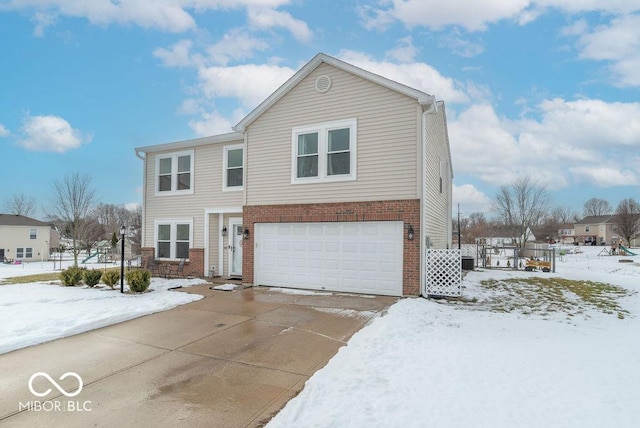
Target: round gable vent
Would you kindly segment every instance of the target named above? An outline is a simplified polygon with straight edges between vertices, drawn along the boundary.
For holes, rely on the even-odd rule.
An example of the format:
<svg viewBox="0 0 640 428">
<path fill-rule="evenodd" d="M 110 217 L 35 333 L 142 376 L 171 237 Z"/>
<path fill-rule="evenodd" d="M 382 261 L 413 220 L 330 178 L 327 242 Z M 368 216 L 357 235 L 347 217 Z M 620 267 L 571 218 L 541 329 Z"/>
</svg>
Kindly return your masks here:
<svg viewBox="0 0 640 428">
<path fill-rule="evenodd" d="M 315 82 L 315 88 L 319 93 L 323 93 L 327 92 L 330 88 L 332 82 L 330 77 L 326 75 L 322 75 L 317 78 Z"/>
</svg>

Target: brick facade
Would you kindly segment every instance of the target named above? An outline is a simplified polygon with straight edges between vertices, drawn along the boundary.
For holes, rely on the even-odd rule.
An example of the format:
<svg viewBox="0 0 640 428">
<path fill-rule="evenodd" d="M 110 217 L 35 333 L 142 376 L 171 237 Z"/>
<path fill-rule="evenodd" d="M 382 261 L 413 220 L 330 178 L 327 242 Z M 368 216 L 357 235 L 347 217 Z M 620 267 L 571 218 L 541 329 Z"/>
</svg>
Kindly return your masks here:
<svg viewBox="0 0 640 428">
<path fill-rule="evenodd" d="M 200 277 L 204 276 L 204 248 L 189 248 L 189 260 L 185 262 L 183 273 L 185 275 Z M 141 249 L 141 254 L 143 259 L 151 257 L 151 258 L 155 258 L 155 248 L 151 247 L 145 247 Z M 178 264 L 180 261 L 164 261 L 163 264 Z"/>
<path fill-rule="evenodd" d="M 404 200 L 310 204 L 243 206 L 243 226 L 249 230 L 249 237 L 243 248 L 243 283 L 253 284 L 254 253 L 253 255 L 255 223 L 333 222 L 378 221 L 404 221 L 403 286 L 403 295 L 420 295 L 420 201 L 417 199 Z M 409 225 L 413 226 L 415 239 L 410 241 L 406 238 Z"/>
</svg>

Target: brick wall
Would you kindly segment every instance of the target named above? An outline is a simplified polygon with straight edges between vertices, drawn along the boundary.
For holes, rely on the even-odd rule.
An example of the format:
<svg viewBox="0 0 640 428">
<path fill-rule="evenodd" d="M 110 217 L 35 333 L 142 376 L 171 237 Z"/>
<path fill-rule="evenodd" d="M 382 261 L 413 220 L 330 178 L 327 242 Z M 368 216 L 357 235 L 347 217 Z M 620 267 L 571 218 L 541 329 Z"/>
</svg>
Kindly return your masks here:
<svg viewBox="0 0 640 428">
<path fill-rule="evenodd" d="M 199 277 L 204 277 L 204 248 L 189 248 L 189 260 L 185 262 L 183 273 L 185 275 L 189 275 Z M 144 247 L 141 250 L 142 259 L 155 256 L 155 248 L 151 247 Z M 177 261 L 163 261 L 162 264 L 179 264 L 179 260 Z"/>
<path fill-rule="evenodd" d="M 243 206 L 243 226 L 249 229 L 249 238 L 243 246 L 243 283 L 253 284 L 253 272 L 254 262 L 253 245 L 255 223 L 323 222 L 385 221 L 404 221 L 404 244 L 403 295 L 420 295 L 420 206 L 419 199 L 408 200 L 314 204 L 269 205 L 257 206 Z M 414 230 L 415 238 L 412 242 L 407 239 L 407 231 L 410 224 Z"/>
</svg>

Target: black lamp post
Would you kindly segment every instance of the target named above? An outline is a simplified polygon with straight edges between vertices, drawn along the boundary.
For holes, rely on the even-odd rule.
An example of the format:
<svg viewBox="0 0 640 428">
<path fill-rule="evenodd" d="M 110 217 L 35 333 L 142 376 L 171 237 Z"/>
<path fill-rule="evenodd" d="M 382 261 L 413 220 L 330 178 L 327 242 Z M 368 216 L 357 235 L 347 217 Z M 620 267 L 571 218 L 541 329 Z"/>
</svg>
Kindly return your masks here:
<svg viewBox="0 0 640 428">
<path fill-rule="evenodd" d="M 122 225 L 120 229 L 121 239 L 121 262 L 120 277 L 121 293 L 124 293 L 124 262 L 125 244 L 124 240 L 125 238 L 126 229 L 125 225 Z"/>
</svg>

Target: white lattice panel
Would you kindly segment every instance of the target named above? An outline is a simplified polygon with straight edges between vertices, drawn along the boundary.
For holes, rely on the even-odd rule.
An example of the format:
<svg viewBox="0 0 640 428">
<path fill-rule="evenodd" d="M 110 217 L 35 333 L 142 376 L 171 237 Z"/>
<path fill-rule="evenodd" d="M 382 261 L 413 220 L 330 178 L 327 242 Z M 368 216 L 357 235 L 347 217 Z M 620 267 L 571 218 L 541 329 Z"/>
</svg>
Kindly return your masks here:
<svg viewBox="0 0 640 428">
<path fill-rule="evenodd" d="M 456 249 L 428 249 L 426 252 L 426 294 L 430 296 L 446 296 L 457 297 L 461 296 L 462 265 L 461 262 L 461 251 Z"/>
</svg>

